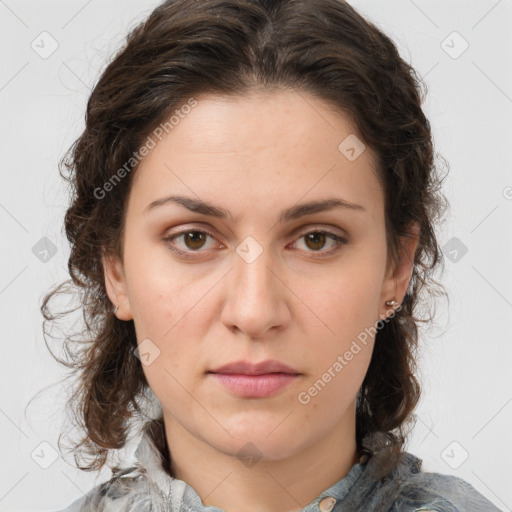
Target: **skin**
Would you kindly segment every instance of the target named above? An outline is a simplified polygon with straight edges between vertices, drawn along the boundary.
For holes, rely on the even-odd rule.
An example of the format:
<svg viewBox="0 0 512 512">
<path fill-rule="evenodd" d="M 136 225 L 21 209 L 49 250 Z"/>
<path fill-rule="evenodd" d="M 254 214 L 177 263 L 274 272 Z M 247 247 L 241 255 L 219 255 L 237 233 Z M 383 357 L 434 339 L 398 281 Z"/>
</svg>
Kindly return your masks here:
<svg viewBox="0 0 512 512">
<path fill-rule="evenodd" d="M 146 156 L 135 173 L 127 209 L 123 262 L 114 256 L 104 256 L 105 283 L 119 320 L 134 320 L 138 343 L 147 338 L 161 352 L 151 364 L 142 366 L 149 385 L 162 405 L 167 440 L 171 450 L 171 474 L 191 485 L 205 503 L 232 512 L 266 512 L 299 510 L 348 473 L 358 458 L 355 437 L 355 399 L 369 365 L 374 343 L 372 336 L 350 362 L 307 405 L 298 402 L 298 394 L 308 390 L 350 347 L 359 334 L 392 312 L 386 300 L 402 301 L 410 279 L 418 237 L 417 225 L 403 241 L 399 263 L 387 267 L 383 192 L 375 174 L 375 156 L 368 147 L 352 162 L 337 149 L 341 141 L 354 132 L 348 120 L 312 95 L 291 90 L 239 97 L 205 96 Z M 256 362 L 274 358 L 297 369 L 301 375 L 286 388 L 267 398 L 243 398 L 232 394 L 205 372 L 240 358 Z M 278 224 L 281 211 L 298 203 L 336 196 L 363 206 L 365 211 L 337 208 Z M 173 202 L 144 214 L 144 209 L 154 200 L 174 193 L 207 201 L 231 212 L 232 218 L 220 219 L 195 213 Z M 250 264 L 235 251 L 249 235 L 263 251 Z M 324 229 L 345 238 L 348 243 L 340 246 L 328 237 L 309 241 L 304 235 Z M 206 229 L 215 236 L 178 237 L 166 245 L 162 240 L 181 231 Z M 251 466 L 243 462 L 238 450 L 258 453 Z M 172 244 L 192 254 L 186 260 L 169 249 Z"/>
</svg>

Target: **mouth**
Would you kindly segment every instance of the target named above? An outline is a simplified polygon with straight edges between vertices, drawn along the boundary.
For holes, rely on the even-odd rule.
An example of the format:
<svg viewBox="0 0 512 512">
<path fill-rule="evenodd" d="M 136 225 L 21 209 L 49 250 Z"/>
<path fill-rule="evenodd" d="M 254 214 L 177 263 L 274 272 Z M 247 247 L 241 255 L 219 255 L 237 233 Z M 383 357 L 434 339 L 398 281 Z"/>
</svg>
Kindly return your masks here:
<svg viewBox="0 0 512 512">
<path fill-rule="evenodd" d="M 209 373 L 212 377 L 226 389 L 233 394 L 240 397 L 249 398 L 263 398 L 271 396 L 282 390 L 296 380 L 299 376 L 298 374 L 280 373 L 274 373 L 254 375 L 218 373 Z"/>
<path fill-rule="evenodd" d="M 301 374 L 295 369 L 276 360 L 269 360 L 256 364 L 246 361 L 238 361 L 227 364 L 207 372 L 213 378 L 231 393 L 239 397 L 250 398 L 264 398 L 274 395 L 295 381 Z"/>
<path fill-rule="evenodd" d="M 261 375 L 277 373 L 296 375 L 300 375 L 299 371 L 277 360 L 266 360 L 259 363 L 253 363 L 243 360 L 227 363 L 207 373 L 224 374 L 253 375 Z"/>
</svg>

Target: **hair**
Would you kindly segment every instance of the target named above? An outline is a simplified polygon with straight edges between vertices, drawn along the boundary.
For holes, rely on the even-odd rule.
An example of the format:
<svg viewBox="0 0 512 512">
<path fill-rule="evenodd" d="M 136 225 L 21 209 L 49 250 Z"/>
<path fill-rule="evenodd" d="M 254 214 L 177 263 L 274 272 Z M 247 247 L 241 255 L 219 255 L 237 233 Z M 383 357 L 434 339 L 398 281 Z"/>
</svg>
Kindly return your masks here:
<svg viewBox="0 0 512 512">
<path fill-rule="evenodd" d="M 311 94 L 350 119 L 355 134 L 378 155 L 377 174 L 385 195 L 385 225 L 389 264 L 397 261 L 401 240 L 413 222 L 419 223 L 420 233 L 409 286 L 402 305 L 377 333 L 371 361 L 356 400 L 356 438 L 358 453 L 374 454 L 377 439 L 387 452 L 380 467 L 384 472 L 398 464 L 422 389 L 415 375 L 420 322 L 431 325 L 433 297 L 447 292 L 432 276 L 439 265 L 444 263 L 434 229 L 449 204 L 440 190 L 443 179 L 436 164 L 430 124 L 421 107 L 426 86 L 410 65 L 402 59 L 390 38 L 343 0 L 169 0 L 156 7 L 146 20 L 131 29 L 125 42 L 104 69 L 87 102 L 84 129 L 58 164 L 61 177 L 69 183 L 71 200 L 64 219 L 66 234 L 71 246 L 68 267 L 71 278 L 46 294 L 41 308 L 46 323 L 57 319 L 48 302 L 60 293 L 78 294 L 84 329 L 64 338 L 65 358 L 53 357 L 79 375 L 67 404 L 84 435 L 74 445 L 75 461 L 82 471 L 100 470 L 111 452 L 125 447 L 130 429 L 147 418 L 143 405 L 149 389 L 139 359 L 132 354 L 137 345 L 133 321 L 122 321 L 112 314 L 112 305 L 106 292 L 102 254 L 113 254 L 122 259 L 124 226 L 127 202 L 137 167 L 139 151 L 151 134 L 194 97 L 217 95 L 242 97 L 254 93 L 266 94 L 285 89 Z M 92 456 L 90 463 L 81 460 L 86 453 Z"/>
</svg>

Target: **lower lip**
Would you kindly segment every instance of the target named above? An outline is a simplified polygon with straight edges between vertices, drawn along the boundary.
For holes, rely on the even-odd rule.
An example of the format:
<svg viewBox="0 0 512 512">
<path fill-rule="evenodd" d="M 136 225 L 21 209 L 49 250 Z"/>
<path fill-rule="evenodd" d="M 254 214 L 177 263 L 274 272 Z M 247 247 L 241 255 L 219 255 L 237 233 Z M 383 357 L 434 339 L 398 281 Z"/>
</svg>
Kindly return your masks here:
<svg viewBox="0 0 512 512">
<path fill-rule="evenodd" d="M 237 395 L 248 398 L 261 398 L 271 396 L 287 386 L 296 379 L 299 375 L 295 374 L 279 373 L 274 373 L 258 375 L 232 374 L 210 373 L 214 378 L 230 391 Z"/>
</svg>

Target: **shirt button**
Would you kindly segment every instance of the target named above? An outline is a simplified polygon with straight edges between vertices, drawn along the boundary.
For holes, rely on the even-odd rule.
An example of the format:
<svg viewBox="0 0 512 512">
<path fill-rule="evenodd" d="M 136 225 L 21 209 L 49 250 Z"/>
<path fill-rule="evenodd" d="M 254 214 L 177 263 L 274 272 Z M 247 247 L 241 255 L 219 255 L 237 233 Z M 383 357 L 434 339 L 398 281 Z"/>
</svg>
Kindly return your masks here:
<svg viewBox="0 0 512 512">
<path fill-rule="evenodd" d="M 336 499 L 332 497 L 327 497 L 322 499 L 319 503 L 319 508 L 321 512 L 330 512 L 333 508 L 336 502 Z"/>
</svg>

